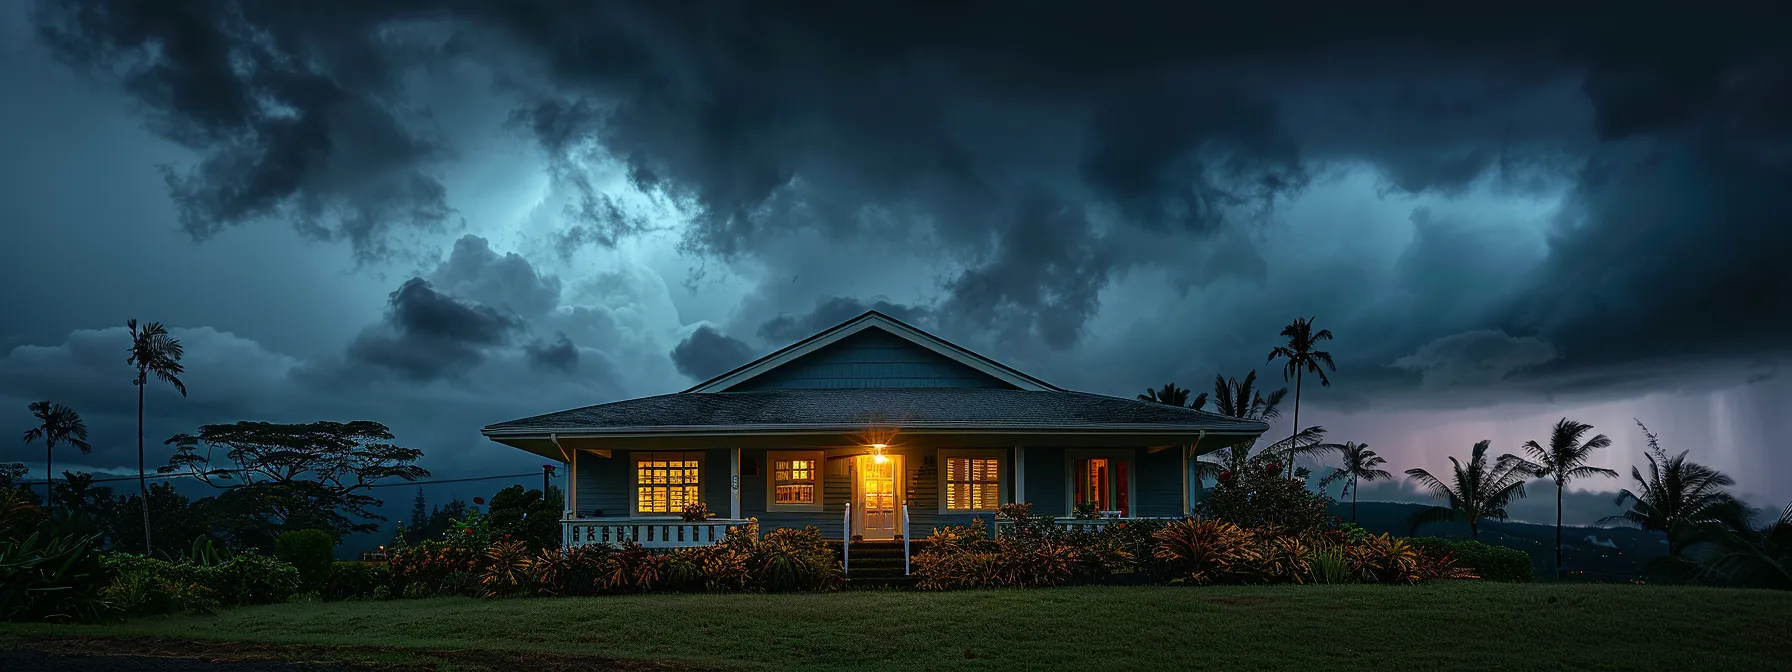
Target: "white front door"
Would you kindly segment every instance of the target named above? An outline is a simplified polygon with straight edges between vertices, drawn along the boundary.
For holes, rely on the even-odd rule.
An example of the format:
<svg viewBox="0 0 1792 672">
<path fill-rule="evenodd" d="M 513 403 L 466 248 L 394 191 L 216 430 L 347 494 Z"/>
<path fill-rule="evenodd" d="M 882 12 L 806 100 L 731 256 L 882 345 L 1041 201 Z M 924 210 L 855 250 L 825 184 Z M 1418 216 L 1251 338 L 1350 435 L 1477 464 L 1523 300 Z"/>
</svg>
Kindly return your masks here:
<svg viewBox="0 0 1792 672">
<path fill-rule="evenodd" d="M 855 470 L 858 476 L 855 480 L 854 499 L 856 534 L 867 540 L 894 539 L 899 530 L 899 498 L 897 487 L 901 461 L 901 456 L 860 456 L 856 458 Z"/>
</svg>

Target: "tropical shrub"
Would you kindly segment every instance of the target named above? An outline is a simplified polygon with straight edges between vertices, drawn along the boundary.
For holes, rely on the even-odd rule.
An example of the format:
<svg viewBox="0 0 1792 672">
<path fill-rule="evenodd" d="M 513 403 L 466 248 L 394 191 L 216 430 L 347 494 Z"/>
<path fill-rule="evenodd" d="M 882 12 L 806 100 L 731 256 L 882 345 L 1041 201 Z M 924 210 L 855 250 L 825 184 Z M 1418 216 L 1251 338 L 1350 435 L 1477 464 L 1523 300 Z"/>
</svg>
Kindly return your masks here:
<svg viewBox="0 0 1792 672">
<path fill-rule="evenodd" d="M 221 602 L 227 606 L 270 604 L 284 602 L 301 589 L 300 572 L 292 565 L 272 557 L 259 554 L 251 549 L 238 554 L 216 567 L 217 577 L 212 587 L 216 589 Z"/>
<path fill-rule="evenodd" d="M 485 596 L 490 597 L 511 596 L 533 591 L 534 557 L 523 541 L 506 539 L 493 543 L 485 552 L 484 569 L 479 580 Z"/>
<path fill-rule="evenodd" d="M 320 594 L 326 600 L 376 599 L 380 595 L 390 596 L 393 582 L 393 574 L 389 564 L 384 562 L 343 561 L 332 563 Z"/>
<path fill-rule="evenodd" d="M 753 574 L 750 568 L 753 558 L 753 550 L 748 544 L 725 542 L 711 545 L 676 549 L 664 556 L 661 589 L 678 591 L 737 592 L 745 591 L 753 581 Z"/>
<path fill-rule="evenodd" d="M 1351 565 L 1346 555 L 1342 544 L 1327 543 L 1313 549 L 1309 565 L 1310 570 L 1309 582 L 1317 584 L 1338 584 L 1351 583 L 1355 581 Z"/>
<path fill-rule="evenodd" d="M 1070 582 L 1079 559 L 1077 549 L 1051 532 L 1051 527 L 1040 528 L 1033 526 L 1021 510 L 1013 531 L 993 540 L 984 535 L 982 521 L 978 519 L 973 526 L 951 526 L 935 529 L 926 542 L 924 550 L 912 559 L 918 587 L 924 590 L 941 590 L 967 588 L 1052 586 Z"/>
<path fill-rule="evenodd" d="M 1171 583 L 1189 583 L 1199 585 L 1218 583 L 1244 583 L 1260 573 L 1255 568 L 1260 559 L 1258 544 L 1252 532 L 1233 523 L 1217 520 L 1192 518 L 1173 522 L 1155 533 L 1154 557 L 1163 563 L 1163 568 Z"/>
<path fill-rule="evenodd" d="M 104 562 L 112 578 L 99 594 L 116 612 L 129 616 L 159 615 L 186 612 L 208 614 L 222 605 L 217 591 L 213 586 L 219 579 L 218 567 L 189 563 L 176 563 L 134 554 L 114 553 L 105 557 Z"/>
<path fill-rule="evenodd" d="M 622 593 L 650 592 L 658 587 L 665 572 L 667 562 L 664 556 L 654 554 L 632 540 L 628 540 L 611 552 L 604 565 L 604 574 L 598 585 L 606 591 Z"/>
<path fill-rule="evenodd" d="M 559 547 L 561 539 L 561 524 L 560 519 L 563 503 L 556 498 L 544 497 L 542 490 L 529 490 L 517 484 L 500 490 L 491 499 L 485 519 L 494 534 L 522 540 L 531 550 Z"/>
<path fill-rule="evenodd" d="M 1266 464 L 1254 464 L 1240 472 L 1224 471 L 1216 486 L 1198 507 L 1202 518 L 1215 518 L 1249 528 L 1278 528 L 1301 535 L 1329 528 L 1335 519 L 1327 513 L 1332 501 L 1328 496 L 1308 490 L 1303 481 L 1286 478 L 1283 474 L 1283 464 L 1271 462 Z"/>
<path fill-rule="evenodd" d="M 599 593 L 606 566 L 612 549 L 604 545 L 590 545 L 570 548 L 551 548 L 540 551 L 531 561 L 530 567 L 531 577 L 538 594 L 545 596 L 587 596 Z"/>
<path fill-rule="evenodd" d="M 47 518 L 42 509 L 35 504 L 35 499 L 29 490 L 21 487 L 3 486 L 0 490 L 0 541 L 19 541 L 38 529 L 39 525 Z"/>
<path fill-rule="evenodd" d="M 50 535 L 35 532 L 17 540 L 0 540 L 0 621 L 32 621 L 93 622 L 106 615 L 108 609 L 100 594 L 108 580 L 109 573 L 96 547 L 98 536 Z"/>
<path fill-rule="evenodd" d="M 1531 582 L 1535 579 L 1532 561 L 1529 554 L 1518 550 L 1471 540 L 1428 537 L 1407 538 L 1407 541 L 1427 555 L 1436 558 L 1450 557 L 1454 564 L 1472 572 L 1480 578 L 1491 581 L 1510 582 Z"/>
<path fill-rule="evenodd" d="M 842 583 L 843 573 L 841 564 L 833 549 L 815 526 L 810 526 L 799 529 L 785 528 L 773 530 L 758 541 L 753 562 L 757 585 L 764 590 L 773 592 L 794 591 L 826 591 L 838 589 Z"/>
<path fill-rule="evenodd" d="M 275 540 L 276 558 L 297 568 L 301 583 L 305 590 L 321 590 L 334 561 L 335 538 L 323 530 L 308 529 L 283 532 Z"/>
<path fill-rule="evenodd" d="M 684 506 L 681 512 L 681 517 L 684 522 L 703 522 L 715 516 L 704 502 L 695 502 Z"/>
<path fill-rule="evenodd" d="M 394 583 L 404 597 L 420 597 L 474 594 L 472 577 L 480 570 L 484 550 L 477 551 L 458 542 L 427 540 L 392 554 L 389 563 Z"/>
</svg>

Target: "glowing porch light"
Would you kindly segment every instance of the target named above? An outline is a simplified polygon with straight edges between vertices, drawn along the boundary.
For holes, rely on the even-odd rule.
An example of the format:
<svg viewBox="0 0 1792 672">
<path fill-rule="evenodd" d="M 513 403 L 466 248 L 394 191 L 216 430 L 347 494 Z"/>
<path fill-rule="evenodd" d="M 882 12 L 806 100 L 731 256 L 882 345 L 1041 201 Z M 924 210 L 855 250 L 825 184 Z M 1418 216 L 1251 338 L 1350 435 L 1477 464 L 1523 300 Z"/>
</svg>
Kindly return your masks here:
<svg viewBox="0 0 1792 672">
<path fill-rule="evenodd" d="M 870 446 L 874 449 L 873 458 L 874 463 L 881 464 L 887 463 L 889 458 L 883 452 L 887 444 L 879 443 L 875 443 Z"/>
</svg>

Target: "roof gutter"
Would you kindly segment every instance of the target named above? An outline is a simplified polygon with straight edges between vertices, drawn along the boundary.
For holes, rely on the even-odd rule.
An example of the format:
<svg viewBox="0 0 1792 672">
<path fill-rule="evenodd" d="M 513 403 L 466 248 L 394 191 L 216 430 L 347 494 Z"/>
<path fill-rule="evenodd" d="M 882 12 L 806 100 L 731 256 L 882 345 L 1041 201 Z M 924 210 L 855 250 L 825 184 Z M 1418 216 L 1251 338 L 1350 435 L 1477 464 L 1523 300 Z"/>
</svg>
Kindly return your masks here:
<svg viewBox="0 0 1792 672">
<path fill-rule="evenodd" d="M 660 437 L 690 437 L 740 435 L 804 435 L 849 433 L 865 431 L 863 426 L 817 426 L 783 425 L 779 426 L 679 426 L 660 428 L 583 428 L 550 432 L 523 429 L 501 430 L 482 429 L 483 436 L 494 439 L 548 439 L 560 448 L 560 439 Z M 1196 432 L 1202 438 L 1209 434 L 1218 436 L 1259 435 L 1268 429 L 1209 430 L 1205 428 L 1141 425 L 1109 425 L 1085 427 L 1017 426 L 1007 427 L 973 426 L 904 427 L 900 431 L 907 434 L 1017 434 L 1038 433 L 1071 434 L 1168 434 Z"/>
</svg>

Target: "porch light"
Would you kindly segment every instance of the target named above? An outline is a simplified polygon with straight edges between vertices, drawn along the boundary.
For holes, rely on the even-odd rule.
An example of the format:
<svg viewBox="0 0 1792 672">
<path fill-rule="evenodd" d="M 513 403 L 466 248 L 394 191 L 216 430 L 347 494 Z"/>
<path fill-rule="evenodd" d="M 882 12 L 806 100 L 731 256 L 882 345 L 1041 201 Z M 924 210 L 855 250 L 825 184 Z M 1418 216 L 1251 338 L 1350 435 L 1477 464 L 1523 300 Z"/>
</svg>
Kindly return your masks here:
<svg viewBox="0 0 1792 672">
<path fill-rule="evenodd" d="M 871 445 L 874 451 L 873 456 L 873 462 L 879 464 L 887 463 L 889 459 L 883 452 L 887 444 L 880 443 L 876 443 Z"/>
</svg>

